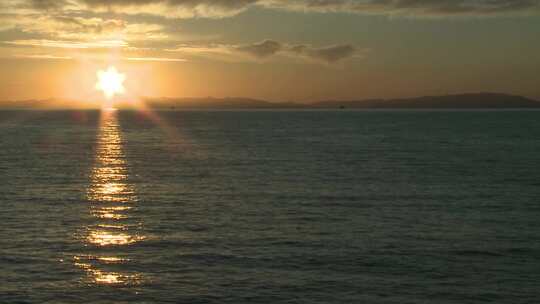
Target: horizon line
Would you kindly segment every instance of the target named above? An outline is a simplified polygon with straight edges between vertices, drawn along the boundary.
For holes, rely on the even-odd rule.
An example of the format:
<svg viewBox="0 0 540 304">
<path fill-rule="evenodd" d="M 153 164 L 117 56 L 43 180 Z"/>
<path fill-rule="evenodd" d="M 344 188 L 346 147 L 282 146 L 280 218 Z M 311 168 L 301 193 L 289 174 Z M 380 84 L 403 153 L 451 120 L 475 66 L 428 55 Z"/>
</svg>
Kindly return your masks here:
<svg viewBox="0 0 540 304">
<path fill-rule="evenodd" d="M 375 101 L 391 101 L 417 99 L 425 98 L 454 97 L 472 95 L 495 95 L 528 99 L 532 101 L 540 102 L 540 97 L 535 97 L 513 93 L 509 93 L 492 91 L 476 91 L 474 92 L 446 93 L 447 94 L 433 94 L 417 95 L 401 97 L 373 97 L 361 98 L 339 99 L 334 99 L 330 98 L 307 101 L 289 100 L 272 100 L 268 99 L 244 96 L 223 96 L 219 97 L 213 96 L 179 96 L 175 97 L 165 96 L 156 97 L 148 96 L 141 96 L 139 100 L 152 102 L 163 101 L 186 100 L 190 99 L 197 100 L 211 99 L 218 100 L 233 100 L 231 99 L 258 101 L 277 105 L 282 104 L 296 104 L 306 106 L 322 103 L 327 103 Z M 34 98 L 22 99 L 0 100 L 0 107 L 2 103 L 31 102 L 44 102 L 51 101 L 68 102 L 73 101 L 83 103 L 96 103 L 105 102 L 98 99 L 94 100 L 96 101 L 71 98 L 51 97 L 46 98 Z M 131 99 L 124 99 L 116 98 L 115 103 L 122 103 L 131 102 Z"/>
</svg>

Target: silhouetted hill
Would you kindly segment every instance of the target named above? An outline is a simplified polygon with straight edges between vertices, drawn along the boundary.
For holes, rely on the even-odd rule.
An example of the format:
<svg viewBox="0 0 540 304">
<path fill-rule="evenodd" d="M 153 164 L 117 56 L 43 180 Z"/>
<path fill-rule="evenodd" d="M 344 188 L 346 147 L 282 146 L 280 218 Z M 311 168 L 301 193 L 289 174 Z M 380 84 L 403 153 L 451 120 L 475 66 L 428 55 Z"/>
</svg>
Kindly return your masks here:
<svg viewBox="0 0 540 304">
<path fill-rule="evenodd" d="M 148 106 L 155 109 L 335 109 L 339 108 L 358 109 L 492 109 L 515 108 L 540 108 L 540 102 L 535 100 L 520 96 L 494 93 L 474 93 L 465 94 L 396 99 L 380 99 L 337 101 L 322 101 L 309 104 L 286 102 L 279 103 L 255 99 L 230 97 L 226 98 L 149 98 L 144 101 Z M 33 100 L 0 102 L 0 108 L 23 109 L 64 109 L 87 108 L 97 108 L 101 105 L 96 102 L 86 102 L 52 99 L 45 100 Z M 121 108 L 129 108 L 134 106 L 128 102 L 120 102 L 115 105 Z"/>
<path fill-rule="evenodd" d="M 427 96 L 414 98 L 392 99 L 379 99 L 352 101 L 326 101 L 314 103 L 310 106 L 317 108 L 333 108 L 337 107 L 375 109 L 407 108 L 412 109 L 431 108 L 438 109 L 443 108 L 448 109 L 457 108 L 455 109 L 490 108 L 540 108 L 540 102 L 525 97 L 505 94 L 493 93 L 473 93 L 471 94 L 445 95 L 443 96 Z"/>
<path fill-rule="evenodd" d="M 0 104 L 0 108 L 7 109 L 19 109 L 34 108 L 38 109 L 43 107 L 48 101 L 49 100 L 19 100 L 17 101 L 1 101 Z"/>
<path fill-rule="evenodd" d="M 151 108 L 179 108 L 186 109 L 190 108 L 199 109 L 264 109 L 289 108 L 299 108 L 304 106 L 299 104 L 289 103 L 278 103 L 255 99 L 230 97 L 224 98 L 217 98 L 209 97 L 207 98 L 173 98 L 151 99 L 147 99 L 146 102 Z"/>
<path fill-rule="evenodd" d="M 437 109 L 444 108 L 448 109 L 473 108 L 540 108 L 540 102 L 520 96 L 494 93 L 474 93 L 472 94 L 446 95 L 444 96 L 427 96 L 414 98 L 394 99 L 378 99 L 343 101 L 324 101 L 307 104 L 294 103 L 290 102 L 284 103 L 274 103 L 255 99 L 241 98 L 190 98 L 168 99 L 149 99 L 148 102 L 151 107 L 160 108 L 206 108 L 229 109 L 265 109 L 316 108 L 320 109 L 341 108 L 366 109 L 388 109 L 397 108 L 410 109 L 433 108 Z"/>
<path fill-rule="evenodd" d="M 54 99 L 35 99 L 29 100 L 7 101 L 0 101 L 0 109 L 91 109 L 98 108 L 99 104 L 96 102 L 86 102 L 69 100 L 61 99 Z"/>
</svg>

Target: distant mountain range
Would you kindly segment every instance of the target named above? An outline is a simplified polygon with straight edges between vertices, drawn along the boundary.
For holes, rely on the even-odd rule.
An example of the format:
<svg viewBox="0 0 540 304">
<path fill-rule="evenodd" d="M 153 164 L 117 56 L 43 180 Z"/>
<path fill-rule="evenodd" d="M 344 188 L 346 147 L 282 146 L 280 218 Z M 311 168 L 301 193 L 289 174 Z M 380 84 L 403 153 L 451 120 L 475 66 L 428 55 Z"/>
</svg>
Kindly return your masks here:
<svg viewBox="0 0 540 304">
<path fill-rule="evenodd" d="M 275 102 L 246 98 L 152 98 L 146 99 L 146 104 L 155 109 L 492 109 L 515 108 L 540 108 L 540 101 L 535 100 L 520 96 L 496 93 L 473 93 L 469 94 L 463 94 L 394 99 L 373 99 L 340 101 L 336 100 L 322 101 L 307 104 L 290 102 Z M 55 109 L 68 108 L 96 108 L 96 103 L 71 102 L 64 100 L 48 99 L 50 100 L 32 100 L 22 101 L 0 102 L 0 108 L 51 108 Z M 130 107 L 128 103 L 119 103 L 117 107 Z"/>
<path fill-rule="evenodd" d="M 425 108 L 438 109 L 464 109 L 505 108 L 540 108 L 540 102 L 535 100 L 520 96 L 494 93 L 475 93 L 471 94 L 446 95 L 440 96 L 428 96 L 412 98 L 392 99 L 378 99 L 354 101 L 325 101 L 316 103 L 312 105 L 313 107 L 324 108 L 329 108 L 338 106 L 347 108 L 382 109 L 402 108 L 419 109 Z"/>
<path fill-rule="evenodd" d="M 149 99 L 148 102 L 152 107 L 159 108 L 167 107 L 180 108 L 209 108 L 242 109 L 248 108 L 259 109 L 289 109 L 293 108 L 310 109 L 333 109 L 337 108 L 362 109 L 414 109 L 431 108 L 440 109 L 465 108 L 469 109 L 474 108 L 540 108 L 540 102 L 526 97 L 505 94 L 493 93 L 474 93 L 467 94 L 436 96 L 427 96 L 414 98 L 392 99 L 379 99 L 357 100 L 341 101 L 335 100 L 323 101 L 307 104 L 303 104 L 290 102 L 276 103 L 260 100 L 244 98 L 191 98 L 169 99 Z"/>
</svg>

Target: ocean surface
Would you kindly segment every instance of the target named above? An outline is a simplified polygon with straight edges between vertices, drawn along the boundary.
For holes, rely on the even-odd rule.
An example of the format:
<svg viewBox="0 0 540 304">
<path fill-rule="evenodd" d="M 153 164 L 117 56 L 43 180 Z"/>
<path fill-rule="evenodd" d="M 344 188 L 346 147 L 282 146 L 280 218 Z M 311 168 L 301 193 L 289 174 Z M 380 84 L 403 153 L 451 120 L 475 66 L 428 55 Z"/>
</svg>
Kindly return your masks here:
<svg viewBox="0 0 540 304">
<path fill-rule="evenodd" d="M 0 111 L 0 303 L 451 303 L 540 303 L 540 111 L 344 111 L 167 111 L 152 113 L 127 111 Z"/>
</svg>

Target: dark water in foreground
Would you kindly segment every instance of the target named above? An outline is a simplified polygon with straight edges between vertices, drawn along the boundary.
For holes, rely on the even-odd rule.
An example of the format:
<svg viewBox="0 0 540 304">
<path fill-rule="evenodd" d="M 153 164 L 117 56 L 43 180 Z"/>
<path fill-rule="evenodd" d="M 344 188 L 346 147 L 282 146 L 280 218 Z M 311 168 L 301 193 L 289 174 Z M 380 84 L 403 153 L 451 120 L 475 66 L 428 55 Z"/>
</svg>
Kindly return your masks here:
<svg viewBox="0 0 540 304">
<path fill-rule="evenodd" d="M 540 111 L 481 112 L 399 112 L 161 112 L 158 124 L 135 112 L 107 112 L 101 119 L 98 112 L 10 112 L 0 112 L 0 303 L 534 303 L 540 301 Z"/>
</svg>

